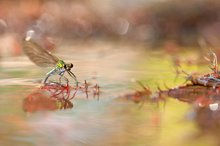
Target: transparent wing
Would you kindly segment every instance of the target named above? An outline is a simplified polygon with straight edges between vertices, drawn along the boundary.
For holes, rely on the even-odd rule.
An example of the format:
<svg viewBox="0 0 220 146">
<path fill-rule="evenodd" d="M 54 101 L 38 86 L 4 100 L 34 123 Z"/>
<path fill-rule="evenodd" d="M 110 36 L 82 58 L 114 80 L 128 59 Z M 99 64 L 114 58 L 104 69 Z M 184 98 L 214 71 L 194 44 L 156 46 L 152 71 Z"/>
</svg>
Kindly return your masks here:
<svg viewBox="0 0 220 146">
<path fill-rule="evenodd" d="M 59 60 L 59 58 L 53 55 L 49 52 L 43 48 L 41 47 L 36 43 L 30 40 L 28 41 L 24 41 L 23 44 L 23 48 L 24 52 L 29 58 L 29 59 L 37 65 L 41 67 L 47 67 L 56 65 Z"/>
</svg>

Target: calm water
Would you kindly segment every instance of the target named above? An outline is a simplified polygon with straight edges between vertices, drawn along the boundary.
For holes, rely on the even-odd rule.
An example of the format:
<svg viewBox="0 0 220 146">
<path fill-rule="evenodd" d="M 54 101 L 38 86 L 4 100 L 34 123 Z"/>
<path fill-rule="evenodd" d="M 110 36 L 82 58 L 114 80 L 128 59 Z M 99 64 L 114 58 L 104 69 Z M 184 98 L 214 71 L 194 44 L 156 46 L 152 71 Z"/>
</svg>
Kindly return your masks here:
<svg viewBox="0 0 220 146">
<path fill-rule="evenodd" d="M 90 96 L 87 100 L 85 94 L 79 94 L 71 101 L 75 107 L 65 110 L 45 111 L 41 111 L 33 113 L 24 112 L 23 107 L 23 100 L 40 87 L 39 81 L 49 69 L 42 69 L 37 67 L 33 64 L 24 56 L 13 58 L 4 58 L 1 63 L 0 82 L 0 145 L 5 146 L 9 146 L 13 145 L 20 146 L 46 146 L 50 145 L 57 146 L 63 145 L 68 146 L 113 146 L 134 146 L 195 145 L 212 145 L 216 144 L 215 137 L 208 135 L 201 135 L 196 123 L 193 119 L 187 118 L 190 114 L 192 109 L 192 105 L 172 99 L 169 99 L 164 109 L 161 102 L 159 108 L 154 105 L 146 103 L 143 107 L 130 101 L 117 98 L 128 92 L 135 91 L 136 88 L 141 89 L 137 84 L 131 81 L 140 80 L 147 84 L 156 92 L 157 83 L 163 87 L 164 82 L 170 87 L 175 86 L 183 82 L 183 78 L 174 83 L 175 74 L 169 57 L 160 52 L 143 51 L 137 47 L 134 51 L 133 46 L 122 44 L 100 43 L 95 44 L 86 46 L 75 45 L 71 47 L 63 45 L 59 51 L 61 57 L 74 64 L 74 72 L 80 81 L 86 80 L 92 83 L 98 83 L 101 87 L 101 92 L 99 100 Z M 192 65 L 187 69 L 199 69 Z"/>
</svg>

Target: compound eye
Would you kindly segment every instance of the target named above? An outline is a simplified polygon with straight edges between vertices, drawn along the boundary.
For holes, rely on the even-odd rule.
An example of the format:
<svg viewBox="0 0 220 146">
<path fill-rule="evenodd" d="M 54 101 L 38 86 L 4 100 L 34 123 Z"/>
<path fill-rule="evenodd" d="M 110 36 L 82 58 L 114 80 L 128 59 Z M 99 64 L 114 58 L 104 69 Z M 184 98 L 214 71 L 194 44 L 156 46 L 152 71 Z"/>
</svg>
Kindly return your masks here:
<svg viewBox="0 0 220 146">
<path fill-rule="evenodd" d="M 66 70 L 67 67 L 65 63 L 64 67 Z"/>
<path fill-rule="evenodd" d="M 74 67 L 73 66 L 72 62 L 70 65 L 70 68 Z"/>
</svg>

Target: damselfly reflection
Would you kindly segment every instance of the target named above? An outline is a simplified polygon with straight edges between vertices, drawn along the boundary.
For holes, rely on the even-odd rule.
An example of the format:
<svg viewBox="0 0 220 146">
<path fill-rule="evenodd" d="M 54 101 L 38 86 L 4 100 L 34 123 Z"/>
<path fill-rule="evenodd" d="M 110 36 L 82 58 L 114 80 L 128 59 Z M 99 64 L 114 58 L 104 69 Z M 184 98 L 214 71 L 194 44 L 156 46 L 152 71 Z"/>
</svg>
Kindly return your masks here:
<svg viewBox="0 0 220 146">
<path fill-rule="evenodd" d="M 23 110 L 26 112 L 32 112 L 52 110 L 67 109 L 73 108 L 73 105 L 72 100 L 78 95 L 83 95 L 84 93 L 84 98 L 86 97 L 88 100 L 89 96 L 97 97 L 99 100 L 100 88 L 97 84 L 95 85 L 90 84 L 85 81 L 85 83 L 79 83 L 79 86 L 75 87 L 67 85 L 62 85 L 58 83 L 54 83 L 46 84 L 35 90 L 26 97 L 23 101 Z"/>
<path fill-rule="evenodd" d="M 62 109 L 69 109 L 73 108 L 73 104 L 70 100 L 64 99 L 52 98 L 39 90 L 37 90 L 28 95 L 23 101 L 23 105 L 22 106 L 24 111 L 27 112 L 31 113 L 39 111 L 50 111 Z"/>
</svg>

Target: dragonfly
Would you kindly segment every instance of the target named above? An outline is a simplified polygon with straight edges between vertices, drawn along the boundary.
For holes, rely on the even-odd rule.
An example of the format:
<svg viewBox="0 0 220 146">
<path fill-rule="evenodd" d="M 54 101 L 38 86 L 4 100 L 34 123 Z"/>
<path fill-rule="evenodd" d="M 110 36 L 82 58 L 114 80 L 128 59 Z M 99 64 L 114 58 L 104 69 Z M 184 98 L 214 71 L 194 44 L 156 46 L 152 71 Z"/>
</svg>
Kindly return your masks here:
<svg viewBox="0 0 220 146">
<path fill-rule="evenodd" d="M 78 81 L 75 75 L 71 70 L 73 68 L 73 64 L 71 63 L 66 63 L 62 60 L 60 59 L 56 56 L 45 49 L 43 48 L 34 41 L 31 39 L 25 39 L 23 42 L 23 48 L 24 52 L 32 62 L 34 62 L 37 66 L 44 67 L 53 67 L 51 66 L 55 67 L 45 75 L 47 76 L 42 80 L 42 82 L 44 85 L 48 83 L 49 82 L 47 82 L 50 77 L 54 75 L 58 75 L 60 76 L 59 80 L 61 84 L 61 78 L 63 77 L 67 82 L 68 84 L 69 80 L 64 76 L 64 73 L 67 72 L 71 78 L 73 78 L 76 84 L 77 87 L 78 85 Z"/>
</svg>

